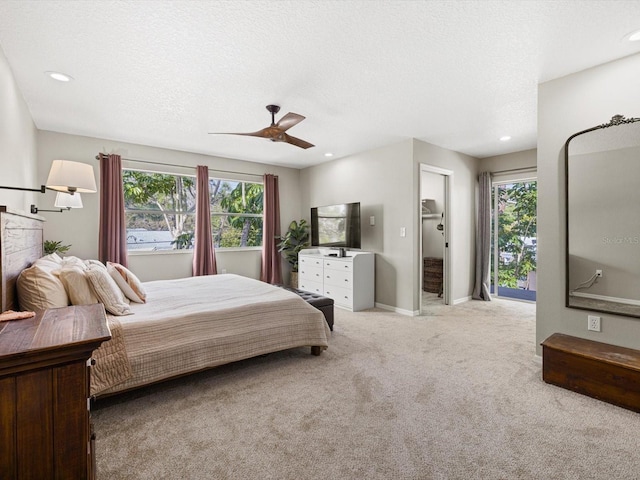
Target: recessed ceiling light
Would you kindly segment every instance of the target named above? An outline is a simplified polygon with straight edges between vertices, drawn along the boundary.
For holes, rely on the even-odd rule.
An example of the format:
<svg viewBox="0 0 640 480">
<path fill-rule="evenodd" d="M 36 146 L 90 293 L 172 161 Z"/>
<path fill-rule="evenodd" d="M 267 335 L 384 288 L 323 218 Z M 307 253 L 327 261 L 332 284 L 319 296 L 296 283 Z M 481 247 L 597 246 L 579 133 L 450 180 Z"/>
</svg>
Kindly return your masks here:
<svg viewBox="0 0 640 480">
<path fill-rule="evenodd" d="M 503 142 L 509 141 L 512 137 L 510 136 L 501 136 L 499 140 Z"/>
<path fill-rule="evenodd" d="M 70 76 L 63 73 L 51 71 L 47 71 L 46 74 L 52 78 L 58 81 L 64 82 L 68 82 L 74 79 Z"/>
<path fill-rule="evenodd" d="M 333 153 L 328 152 L 323 155 L 326 157 L 332 157 L 333 155 Z"/>
<path fill-rule="evenodd" d="M 632 32 L 625 36 L 626 39 L 631 42 L 638 41 L 640 41 L 640 30 L 635 30 L 637 31 Z"/>
</svg>

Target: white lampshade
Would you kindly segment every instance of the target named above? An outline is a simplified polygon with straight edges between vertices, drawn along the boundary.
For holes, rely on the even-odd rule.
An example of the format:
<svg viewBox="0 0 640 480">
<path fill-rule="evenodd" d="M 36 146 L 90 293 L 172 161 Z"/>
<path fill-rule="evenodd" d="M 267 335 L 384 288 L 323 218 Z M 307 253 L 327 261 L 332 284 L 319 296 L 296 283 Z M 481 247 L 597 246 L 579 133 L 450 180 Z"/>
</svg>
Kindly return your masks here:
<svg viewBox="0 0 640 480">
<path fill-rule="evenodd" d="M 53 160 L 46 184 L 46 188 L 60 192 L 95 193 L 97 190 L 93 168 L 91 165 L 83 163 L 64 160 Z"/>
<path fill-rule="evenodd" d="M 76 193 L 73 195 L 59 191 L 56 195 L 54 206 L 57 208 L 83 208 L 83 205 L 80 193 Z"/>
</svg>

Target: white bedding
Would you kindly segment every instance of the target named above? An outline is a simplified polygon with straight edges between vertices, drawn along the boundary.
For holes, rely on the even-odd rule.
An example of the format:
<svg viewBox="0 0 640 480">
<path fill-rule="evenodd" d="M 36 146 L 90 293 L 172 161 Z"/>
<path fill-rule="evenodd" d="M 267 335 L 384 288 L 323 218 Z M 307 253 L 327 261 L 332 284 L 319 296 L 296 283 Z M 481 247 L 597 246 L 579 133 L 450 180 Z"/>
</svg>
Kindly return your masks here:
<svg viewBox="0 0 640 480">
<path fill-rule="evenodd" d="M 118 384 L 96 394 L 112 393 L 195 371 L 271 352 L 302 346 L 327 347 L 330 331 L 322 313 L 292 292 L 255 280 L 231 274 L 225 274 L 143 283 L 148 297 L 145 304 L 131 304 L 132 315 L 117 317 L 121 325 L 127 355 L 133 376 Z M 99 348 L 94 356 L 100 361 Z"/>
</svg>

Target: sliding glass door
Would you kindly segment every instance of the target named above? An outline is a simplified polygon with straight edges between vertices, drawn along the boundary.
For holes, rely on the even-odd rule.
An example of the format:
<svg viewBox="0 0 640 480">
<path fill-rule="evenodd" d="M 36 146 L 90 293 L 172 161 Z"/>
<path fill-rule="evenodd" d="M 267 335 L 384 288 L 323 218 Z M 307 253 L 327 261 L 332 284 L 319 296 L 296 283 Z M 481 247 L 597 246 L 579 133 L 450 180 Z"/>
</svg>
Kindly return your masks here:
<svg viewBox="0 0 640 480">
<path fill-rule="evenodd" d="M 536 299 L 537 220 L 536 212 L 537 202 L 537 183 L 534 179 L 525 181 L 517 181 L 494 183 L 492 194 L 493 213 L 492 218 L 492 260 L 493 272 L 491 289 L 492 293 L 502 297 L 534 301 Z"/>
</svg>

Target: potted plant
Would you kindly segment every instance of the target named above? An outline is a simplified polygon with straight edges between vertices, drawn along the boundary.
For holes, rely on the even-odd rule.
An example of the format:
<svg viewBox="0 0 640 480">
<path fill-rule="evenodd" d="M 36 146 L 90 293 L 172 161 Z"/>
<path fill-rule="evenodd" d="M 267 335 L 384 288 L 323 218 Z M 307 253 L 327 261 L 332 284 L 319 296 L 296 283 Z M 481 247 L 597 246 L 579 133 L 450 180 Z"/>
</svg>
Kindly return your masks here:
<svg viewBox="0 0 640 480">
<path fill-rule="evenodd" d="M 291 268 L 291 275 L 290 286 L 297 289 L 298 258 L 298 254 L 301 250 L 309 245 L 309 227 L 305 220 L 303 219 L 298 222 L 294 220 L 291 222 L 285 235 L 275 238 L 280 240 L 278 244 L 278 250 L 289 264 Z"/>
<path fill-rule="evenodd" d="M 64 255 L 70 249 L 71 245 L 62 245 L 62 241 L 55 241 L 45 240 L 43 246 L 44 254 L 49 255 L 47 254 L 58 253 Z"/>
</svg>

